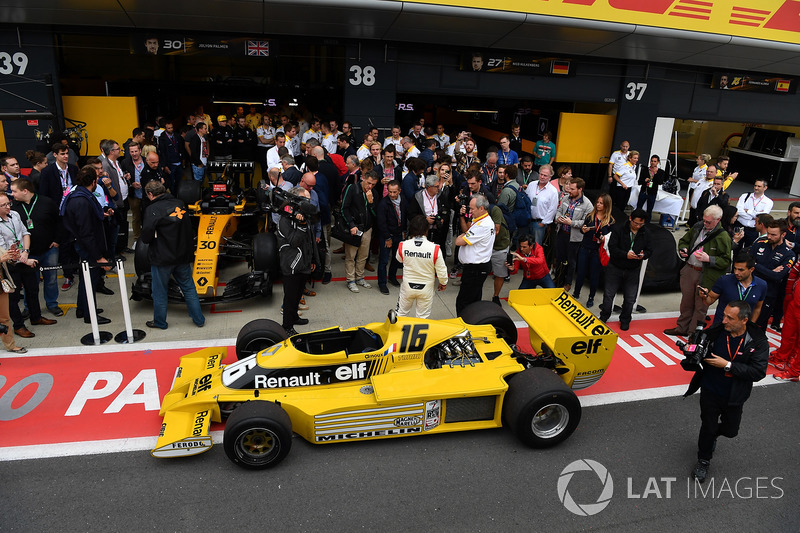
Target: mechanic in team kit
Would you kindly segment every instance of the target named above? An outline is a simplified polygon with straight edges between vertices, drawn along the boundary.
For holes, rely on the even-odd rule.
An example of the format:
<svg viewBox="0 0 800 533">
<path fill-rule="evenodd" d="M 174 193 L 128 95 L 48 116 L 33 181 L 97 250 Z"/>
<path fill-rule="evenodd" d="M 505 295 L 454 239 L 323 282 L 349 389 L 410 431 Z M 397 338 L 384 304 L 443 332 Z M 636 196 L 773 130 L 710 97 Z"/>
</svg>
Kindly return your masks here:
<svg viewBox="0 0 800 533">
<path fill-rule="evenodd" d="M 436 285 L 436 278 L 439 277 L 438 290 L 445 290 L 448 279 L 447 269 L 442 251 L 440 246 L 429 241 L 426 236 L 429 228 L 428 219 L 423 215 L 418 215 L 410 219 L 408 233 L 410 238 L 400 243 L 397 250 L 396 258 L 403 266 L 403 279 L 397 304 L 397 316 L 409 316 L 412 306 L 416 300 L 416 317 L 421 318 L 428 318 L 431 310 Z"/>
<path fill-rule="evenodd" d="M 203 327 L 205 322 L 192 276 L 192 267 L 194 259 L 194 228 L 184 202 L 167 193 L 164 184 L 158 181 L 149 181 L 145 187 L 145 194 L 150 202 L 144 214 L 141 236 L 142 242 L 149 244 L 148 257 L 151 266 L 153 307 L 154 319 L 145 323 L 150 328 L 167 329 L 168 325 L 166 321 L 168 298 L 168 287 L 170 276 L 174 277 L 182 292 L 191 318 L 197 327 Z"/>
<path fill-rule="evenodd" d="M 456 310 L 457 316 L 461 316 L 463 309 L 472 303 L 481 300 L 483 285 L 491 269 L 491 259 L 495 237 L 495 224 L 488 214 L 490 204 L 485 195 L 479 193 L 472 195 L 468 206 L 462 206 L 460 213 L 460 224 L 463 232 L 456 239 L 455 243 L 459 248 L 459 259 L 462 266 L 462 281 L 456 301 Z"/>
</svg>

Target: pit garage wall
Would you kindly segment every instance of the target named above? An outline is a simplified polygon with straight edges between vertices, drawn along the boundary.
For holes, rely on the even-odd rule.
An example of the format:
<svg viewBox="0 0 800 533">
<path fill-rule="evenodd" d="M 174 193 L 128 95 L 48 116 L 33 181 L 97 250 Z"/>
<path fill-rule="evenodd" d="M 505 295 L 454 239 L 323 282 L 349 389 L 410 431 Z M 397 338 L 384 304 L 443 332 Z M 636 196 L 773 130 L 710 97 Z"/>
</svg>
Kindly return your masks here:
<svg viewBox="0 0 800 533">
<path fill-rule="evenodd" d="M 710 89 L 714 69 L 673 68 L 668 65 L 626 64 L 620 59 L 603 60 L 572 58 L 576 76 L 562 78 L 554 77 L 470 72 L 458 70 L 461 50 L 426 49 L 415 46 L 401 46 L 365 41 L 348 46 L 344 116 L 354 118 L 357 126 L 367 126 L 367 117 L 372 117 L 375 124 L 392 124 L 397 93 L 481 96 L 520 99 L 616 103 L 618 107 L 613 143 L 608 148 L 610 154 L 624 140 L 629 140 L 634 148 L 646 153 L 651 147 L 658 117 L 755 123 L 800 125 L 800 95 L 759 94 Z M 374 66 L 376 78 L 373 85 L 355 84 L 358 70 L 349 70 L 357 67 Z"/>
<path fill-rule="evenodd" d="M 8 26 L 0 35 L 0 113 L 20 113 L 30 110 L 37 112 L 49 112 L 55 115 L 60 114 L 60 94 L 58 81 L 56 52 L 53 33 L 49 31 L 42 31 Z M 51 121 L 40 119 L 38 126 L 28 125 L 26 120 L 6 119 L 2 121 L 2 136 L 0 140 L 0 149 L 5 143 L 5 150 L 20 160 L 21 166 L 29 166 L 24 157 L 26 150 L 33 149 L 37 142 L 34 135 L 35 128 L 46 132 Z M 23 62 L 23 55 L 27 62 L 24 72 L 20 74 L 21 66 L 14 63 L 15 54 L 18 62 Z"/>
</svg>

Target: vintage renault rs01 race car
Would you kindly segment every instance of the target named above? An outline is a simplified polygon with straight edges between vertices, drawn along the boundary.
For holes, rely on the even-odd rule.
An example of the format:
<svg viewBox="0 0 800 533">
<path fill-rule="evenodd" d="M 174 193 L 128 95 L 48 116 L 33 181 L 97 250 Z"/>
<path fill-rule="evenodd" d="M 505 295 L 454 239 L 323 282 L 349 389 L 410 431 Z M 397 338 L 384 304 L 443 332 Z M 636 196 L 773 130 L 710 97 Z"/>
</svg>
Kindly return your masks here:
<svg viewBox="0 0 800 533">
<path fill-rule="evenodd" d="M 208 348 L 182 357 L 171 391 L 164 396 L 160 412 L 163 422 L 153 456 L 176 457 L 198 454 L 211 448 L 210 423 L 227 419 L 223 441 L 225 453 L 235 463 L 248 468 L 267 468 L 279 463 L 290 451 L 293 432 L 314 444 L 408 436 L 508 426 L 523 443 L 532 447 L 551 447 L 568 438 L 578 425 L 582 408 L 572 389 L 585 388 L 599 380 L 609 365 L 618 336 L 561 289 L 511 290 L 509 304 L 527 321 L 533 355 L 517 349 L 517 328 L 503 309 L 490 302 L 478 302 L 468 307 L 461 318 L 438 320 L 397 318 L 393 310 L 385 322 L 347 329 L 333 328 L 288 337 L 277 323 L 264 319 L 252 321 L 241 330 L 236 343 L 237 362 L 223 366 L 226 348 Z"/>
<path fill-rule="evenodd" d="M 193 180 L 180 182 L 177 195 L 187 206 L 186 216 L 191 216 L 197 223 L 196 248 L 192 276 L 201 303 L 239 300 L 260 295 L 267 296 L 272 293 L 272 284 L 278 269 L 277 241 L 273 233 L 259 232 L 259 218 L 266 212 L 265 199 L 253 189 L 240 190 L 234 181 L 225 176 L 229 165 L 242 166 L 245 171 L 254 164 L 245 162 L 226 163 L 220 179 L 211 179 L 207 188 L 203 189 L 201 183 Z M 151 299 L 150 264 L 148 258 L 148 245 L 138 241 L 135 249 L 134 264 L 137 276 L 132 288 L 132 300 Z M 223 293 L 218 292 L 221 259 L 247 259 L 251 271 L 226 281 Z M 168 296 L 171 301 L 183 301 L 183 296 L 177 284 L 171 280 Z"/>
</svg>

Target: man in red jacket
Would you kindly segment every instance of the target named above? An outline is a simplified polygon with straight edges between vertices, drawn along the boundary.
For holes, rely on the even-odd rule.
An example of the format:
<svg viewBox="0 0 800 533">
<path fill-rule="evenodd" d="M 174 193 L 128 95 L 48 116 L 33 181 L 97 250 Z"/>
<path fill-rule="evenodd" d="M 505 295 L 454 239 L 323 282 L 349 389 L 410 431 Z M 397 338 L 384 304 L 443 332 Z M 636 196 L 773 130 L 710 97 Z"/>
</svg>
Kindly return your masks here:
<svg viewBox="0 0 800 533">
<path fill-rule="evenodd" d="M 549 273 L 549 268 L 546 263 L 543 248 L 535 242 L 533 235 L 526 235 L 520 238 L 519 245 L 519 253 L 515 252 L 510 253 L 514 259 L 514 265 L 507 264 L 511 274 L 515 274 L 521 265 L 524 273 L 519 289 L 531 289 L 539 285 L 545 288 L 555 288 L 554 283 Z"/>
<path fill-rule="evenodd" d="M 785 297 L 783 304 L 784 314 L 781 343 L 780 348 L 771 354 L 769 358 L 769 365 L 774 367 L 780 371 L 774 378 L 781 381 L 791 381 L 796 382 L 800 381 L 800 262 L 796 262 L 790 271 L 787 281 Z"/>
</svg>

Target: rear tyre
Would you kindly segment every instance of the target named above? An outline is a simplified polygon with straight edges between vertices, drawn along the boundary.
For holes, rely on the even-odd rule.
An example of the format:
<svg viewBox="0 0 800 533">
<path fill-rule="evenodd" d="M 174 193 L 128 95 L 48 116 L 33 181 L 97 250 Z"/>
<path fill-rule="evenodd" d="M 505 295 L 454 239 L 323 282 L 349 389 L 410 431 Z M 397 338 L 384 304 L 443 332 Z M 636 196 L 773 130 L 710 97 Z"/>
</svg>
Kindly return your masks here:
<svg viewBox="0 0 800 533">
<path fill-rule="evenodd" d="M 461 315 L 462 320 L 467 324 L 478 325 L 491 325 L 495 327 L 498 336 L 504 340 L 509 344 L 516 344 L 517 340 L 517 329 L 513 321 L 501 307 L 489 301 L 479 301 L 471 304 L 464 308 Z"/>
<path fill-rule="evenodd" d="M 275 403 L 264 401 L 248 401 L 236 408 L 228 419 L 224 431 L 223 446 L 226 454 L 231 461 L 244 468 L 253 469 L 265 469 L 275 466 L 288 455 L 292 444 L 292 430 L 291 421 L 287 413 Z"/>
<path fill-rule="evenodd" d="M 237 337 L 235 348 L 237 359 L 242 359 L 256 353 L 282 341 L 287 338 L 287 334 L 281 325 L 272 320 L 266 319 L 257 319 L 246 324 L 240 331 Z"/>
<path fill-rule="evenodd" d="M 145 274 L 149 274 L 151 271 L 150 264 L 148 256 L 149 244 L 144 243 L 140 238 L 136 243 L 134 254 L 134 266 L 137 276 L 141 276 Z"/>
<path fill-rule="evenodd" d="M 509 379 L 509 389 L 505 396 L 503 408 L 503 420 L 522 443 L 533 448 L 545 448 L 557 445 L 567 439 L 577 427 L 581 416 L 581 407 L 578 398 L 556 374 L 547 368 L 535 367 L 519 373 Z"/>
<path fill-rule="evenodd" d="M 270 276 L 274 276 L 278 267 L 278 247 L 276 237 L 274 233 L 257 233 L 253 238 L 253 267 L 255 271 L 268 272 Z"/>
<path fill-rule="evenodd" d="M 177 198 L 184 202 L 187 207 L 198 202 L 201 198 L 201 182 L 193 180 L 182 181 L 178 189 Z"/>
</svg>

